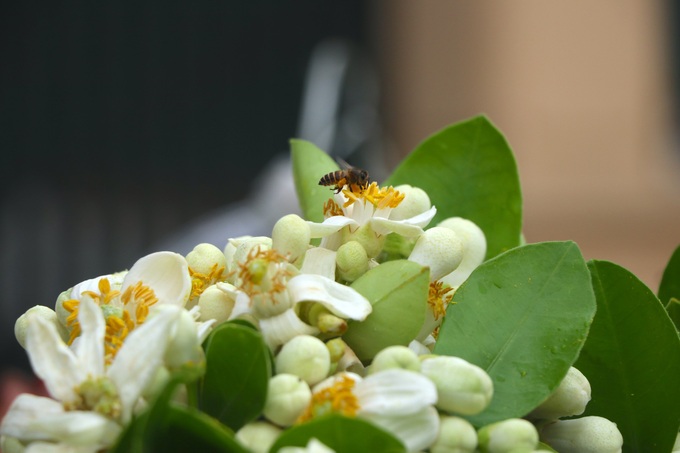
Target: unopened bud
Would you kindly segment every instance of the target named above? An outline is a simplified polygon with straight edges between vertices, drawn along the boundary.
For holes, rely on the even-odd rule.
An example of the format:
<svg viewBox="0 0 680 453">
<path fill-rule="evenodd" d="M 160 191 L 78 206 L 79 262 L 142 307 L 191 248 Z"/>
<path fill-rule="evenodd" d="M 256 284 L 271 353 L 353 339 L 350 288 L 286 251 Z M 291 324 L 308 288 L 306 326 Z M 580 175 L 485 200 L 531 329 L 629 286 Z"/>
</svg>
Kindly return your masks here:
<svg viewBox="0 0 680 453">
<path fill-rule="evenodd" d="M 340 246 L 337 251 L 336 258 L 336 272 L 339 278 L 348 282 L 352 282 L 365 273 L 368 269 L 368 265 L 369 259 L 365 248 L 358 241 L 349 241 Z"/>
<path fill-rule="evenodd" d="M 527 420 L 515 418 L 512 418 L 482 427 L 478 432 L 478 440 L 481 453 L 501 453 L 530 452 L 537 448 L 538 442 L 538 434 L 534 425 Z"/>
<path fill-rule="evenodd" d="M 448 412 L 465 415 L 474 415 L 485 409 L 490 402 L 493 394 L 493 382 L 487 373 L 481 368 L 461 358 L 448 356 L 440 356 L 432 358 L 427 358 L 421 362 L 421 372 L 428 377 L 435 383 L 439 397 L 436 406 L 440 409 Z"/>
<path fill-rule="evenodd" d="M 265 407 L 263 411 L 264 416 L 271 421 L 276 424 L 284 427 L 291 426 L 302 413 L 310 403 L 312 397 L 312 393 L 308 384 L 299 377 L 291 374 L 281 373 L 274 376 L 269 380 L 267 397 Z"/>
<path fill-rule="evenodd" d="M 200 321 L 206 321 L 214 319 L 218 324 L 228 320 L 234 307 L 236 298 L 236 290 L 232 291 L 226 291 L 222 288 L 229 286 L 234 286 L 223 282 L 218 285 L 209 286 L 200 296 L 198 302 L 200 309 Z"/>
<path fill-rule="evenodd" d="M 404 194 L 404 198 L 398 206 L 392 209 L 390 213 L 390 219 L 395 220 L 401 220 L 411 218 L 428 210 L 431 208 L 431 202 L 426 192 L 422 189 L 408 185 L 401 185 L 394 187 L 394 189 Z"/>
<path fill-rule="evenodd" d="M 226 265 L 226 259 L 223 252 L 217 247 L 208 243 L 202 243 L 195 246 L 192 251 L 186 255 L 186 260 L 189 267 L 195 272 L 203 274 L 210 274 L 214 267 L 225 269 Z"/>
<path fill-rule="evenodd" d="M 454 271 L 461 263 L 463 256 L 463 244 L 455 232 L 451 229 L 440 227 L 434 227 L 425 231 L 418 239 L 408 259 L 430 268 L 430 281 L 438 280 Z"/>
<path fill-rule="evenodd" d="M 485 259 L 487 244 L 485 235 L 481 228 L 471 221 L 460 217 L 452 217 L 444 220 L 436 226 L 448 228 L 455 232 L 462 242 L 463 248 L 463 255 L 462 260 L 459 265 L 454 271 L 442 278 L 444 282 L 455 288 L 459 287 L 469 276 Z"/>
<path fill-rule="evenodd" d="M 623 438 L 616 424 L 605 418 L 597 416 L 588 416 L 580 418 L 556 421 L 541 427 L 540 440 L 561 453 L 616 453 L 621 451 L 623 443 Z"/>
<path fill-rule="evenodd" d="M 391 368 L 399 368 L 418 372 L 421 368 L 419 359 L 416 353 L 408 347 L 399 345 L 395 345 L 385 348 L 376 354 L 368 370 L 370 375 L 371 374 Z"/>
<path fill-rule="evenodd" d="M 20 345 L 25 349 L 26 347 L 26 336 L 27 328 L 30 318 L 34 317 L 38 317 L 52 324 L 56 327 L 57 331 L 64 342 L 68 341 L 69 335 L 65 328 L 61 325 L 57 319 L 57 315 L 54 310 L 42 305 L 36 305 L 28 310 L 18 318 L 15 323 L 14 330 L 15 336 Z"/>
<path fill-rule="evenodd" d="M 268 422 L 256 421 L 245 425 L 236 432 L 235 437 L 239 442 L 253 453 L 268 453 L 270 449 L 281 434 L 282 430 Z"/>
<path fill-rule="evenodd" d="M 579 370 L 574 367 L 570 367 L 567 374 L 558 386 L 546 400 L 529 414 L 529 418 L 533 419 L 554 420 L 564 417 L 578 415 L 582 414 L 591 398 L 591 388 L 588 380 Z"/>
<path fill-rule="evenodd" d="M 272 247 L 293 262 L 303 255 L 309 246 L 310 238 L 310 225 L 298 215 L 290 214 L 279 219 L 274 226 L 272 232 Z"/>
<path fill-rule="evenodd" d="M 475 452 L 477 445 L 477 433 L 473 425 L 465 419 L 454 416 L 440 416 L 440 425 L 438 437 L 434 444 L 430 448 L 430 453 L 471 453 Z"/>
<path fill-rule="evenodd" d="M 276 357 L 276 369 L 278 373 L 289 373 L 300 377 L 311 386 L 323 380 L 328 374 L 331 365 L 330 354 L 324 342 L 314 336 L 306 335 L 300 335 L 293 338 L 284 345 Z"/>
</svg>

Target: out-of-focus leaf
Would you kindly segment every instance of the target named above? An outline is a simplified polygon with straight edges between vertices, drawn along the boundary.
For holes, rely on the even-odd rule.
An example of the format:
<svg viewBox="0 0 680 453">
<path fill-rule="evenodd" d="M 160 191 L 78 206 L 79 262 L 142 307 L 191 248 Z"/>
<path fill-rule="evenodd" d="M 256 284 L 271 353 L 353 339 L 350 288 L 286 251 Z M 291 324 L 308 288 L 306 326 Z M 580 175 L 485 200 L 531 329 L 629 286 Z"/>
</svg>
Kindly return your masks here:
<svg viewBox="0 0 680 453">
<path fill-rule="evenodd" d="M 459 216 L 473 221 L 484 231 L 487 241 L 487 259 L 519 245 L 522 225 L 522 200 L 518 172 L 512 151 L 504 137 L 485 116 L 479 116 L 448 127 L 434 134 L 421 143 L 404 159 L 385 183 L 393 185 L 407 184 L 424 189 L 437 209 L 437 213 L 430 226 L 449 217 Z"/>
<path fill-rule="evenodd" d="M 315 438 L 337 453 L 371 452 L 398 453 L 406 451 L 402 443 L 390 434 L 369 422 L 354 418 L 348 418 L 340 415 L 333 414 L 295 426 L 287 430 L 279 437 L 270 450 L 270 453 L 275 453 L 285 446 L 292 446 L 305 447 L 310 439 Z"/>
<path fill-rule="evenodd" d="M 595 301 L 588 270 L 578 247 L 572 242 L 547 242 L 522 246 L 504 253 L 478 267 L 454 294 L 454 304 L 449 305 L 434 349 L 435 353 L 460 357 L 485 369 L 494 382 L 494 393 L 490 406 L 479 415 L 465 417 L 478 427 L 509 418 L 524 416 L 544 400 L 559 384 L 576 358 L 586 339 L 589 326 L 595 314 Z"/>
<path fill-rule="evenodd" d="M 629 271 L 613 263 L 602 261 L 588 262 L 597 301 L 597 314 L 592 324 L 588 339 L 575 366 L 588 378 L 592 389 L 592 399 L 589 403 L 584 414 L 602 416 L 616 423 L 624 438 L 623 452 L 655 452 L 670 451 L 680 427 L 680 388 L 677 384 L 680 373 L 680 342 L 677 332 L 662 305 L 650 289 Z"/>
<path fill-rule="evenodd" d="M 343 337 L 344 341 L 349 345 L 361 360 L 371 360 L 376 353 L 390 345 L 408 345 L 415 337 L 424 323 L 429 289 L 429 273 L 428 269 L 414 262 L 406 260 L 396 260 L 383 263 L 367 272 L 351 284 L 351 287 L 368 299 L 372 306 L 373 311 L 364 322 L 352 322 Z"/>
<path fill-rule="evenodd" d="M 673 253 L 663 273 L 658 292 L 658 297 L 667 310 L 677 329 L 680 330 L 680 246 L 678 246 Z"/>
<path fill-rule="evenodd" d="M 260 415 L 264 407 L 266 399 L 269 379 L 272 374 L 270 352 L 260 333 L 249 326 L 236 322 L 227 322 L 216 328 L 205 342 L 205 349 L 207 361 L 206 372 L 203 378 L 199 396 L 199 408 L 231 428 L 237 430 Z"/>
<path fill-rule="evenodd" d="M 293 174 L 297 195 L 303 216 L 308 220 L 315 222 L 323 222 L 323 204 L 334 194 L 330 188 L 318 184 L 321 177 L 328 173 L 339 169 L 337 163 L 326 153 L 309 141 L 298 139 L 290 140 Z"/>
</svg>

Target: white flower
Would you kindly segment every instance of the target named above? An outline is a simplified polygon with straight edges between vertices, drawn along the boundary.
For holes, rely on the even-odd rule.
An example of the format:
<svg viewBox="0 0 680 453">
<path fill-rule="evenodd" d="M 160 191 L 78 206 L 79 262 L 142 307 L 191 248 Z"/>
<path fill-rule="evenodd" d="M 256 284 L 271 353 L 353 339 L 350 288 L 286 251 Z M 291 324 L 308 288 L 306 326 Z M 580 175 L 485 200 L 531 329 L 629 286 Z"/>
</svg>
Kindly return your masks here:
<svg viewBox="0 0 680 453">
<path fill-rule="evenodd" d="M 369 257 L 374 258 L 382 247 L 381 237 L 393 232 L 406 237 L 416 237 L 423 232 L 423 227 L 427 225 L 436 213 L 436 208 L 432 207 L 408 218 L 390 218 L 391 213 L 404 199 L 404 194 L 391 187 L 380 188 L 375 182 L 368 186 L 357 190 L 343 189 L 340 193 L 334 194 L 324 208 L 326 219 L 321 223 L 310 222 L 311 238 L 323 238 L 320 246 L 333 250 L 349 240 L 356 240 L 364 246 Z"/>
<path fill-rule="evenodd" d="M 23 441 L 47 441 L 72 445 L 106 447 L 113 442 L 124 424 L 130 419 L 144 389 L 154 377 L 161 366 L 168 341 L 182 311 L 180 307 L 164 310 L 156 314 L 128 336 L 109 366 L 104 341 L 107 326 L 101 309 L 87 296 L 81 301 L 78 319 L 82 335 L 71 348 L 60 338 L 54 325 L 38 317 L 33 318 L 27 327 L 26 346 L 30 361 L 36 375 L 42 379 L 51 398 L 22 394 L 14 401 L 0 427 L 0 434 L 17 438 Z"/>
<path fill-rule="evenodd" d="M 436 440 L 439 428 L 439 417 L 437 411 L 433 406 L 437 400 L 437 393 L 434 384 L 427 378 L 419 373 L 398 369 L 388 369 L 362 378 L 356 374 L 345 372 L 336 374 L 315 386 L 311 404 L 299 420 L 303 422 L 328 413 L 337 413 L 350 417 L 359 417 L 372 422 L 386 430 L 403 442 L 409 452 L 424 450 Z"/>
<path fill-rule="evenodd" d="M 470 220 L 459 217 L 452 217 L 442 221 L 436 226 L 447 228 L 455 232 L 462 242 L 463 248 L 463 253 L 462 260 L 455 270 L 442 278 L 443 281 L 454 288 L 458 288 L 485 259 L 487 247 L 486 238 L 484 233 L 479 226 Z"/>
</svg>

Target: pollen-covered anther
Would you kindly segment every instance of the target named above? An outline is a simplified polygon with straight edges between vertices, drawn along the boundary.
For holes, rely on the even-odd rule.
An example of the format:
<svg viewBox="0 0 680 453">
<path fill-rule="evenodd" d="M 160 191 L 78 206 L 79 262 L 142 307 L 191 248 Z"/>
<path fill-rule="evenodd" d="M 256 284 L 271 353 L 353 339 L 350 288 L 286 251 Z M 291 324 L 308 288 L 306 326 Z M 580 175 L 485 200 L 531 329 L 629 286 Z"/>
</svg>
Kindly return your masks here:
<svg viewBox="0 0 680 453">
<path fill-rule="evenodd" d="M 129 332 L 135 328 L 135 324 L 127 311 L 122 311 L 122 315 L 120 316 L 111 315 L 106 317 L 106 328 L 104 340 L 105 348 L 105 355 L 106 363 L 109 364 L 113 361 L 118 351 L 122 346 Z"/>
<path fill-rule="evenodd" d="M 429 287 L 428 304 L 431 308 L 434 315 L 435 320 L 437 320 L 441 317 L 445 316 L 446 309 L 452 298 L 453 294 L 449 294 L 453 288 L 448 286 L 444 287 L 444 283 L 438 280 L 437 281 L 431 282 Z"/>
<path fill-rule="evenodd" d="M 324 204 L 323 209 L 323 213 L 325 218 L 344 215 L 344 214 L 340 206 L 332 198 L 327 200 Z"/>
<path fill-rule="evenodd" d="M 215 263 L 207 274 L 198 272 L 189 267 L 189 271 L 192 282 L 192 289 L 190 299 L 193 299 L 200 296 L 206 288 L 220 281 L 224 281 L 226 279 L 225 272 L 225 267 Z"/>
<path fill-rule="evenodd" d="M 140 281 L 135 284 L 129 286 L 121 296 L 121 300 L 125 306 L 133 302 L 135 303 L 135 318 L 137 323 L 139 324 L 143 323 L 147 316 L 151 306 L 158 302 L 158 300 L 153 289 L 143 284 L 144 283 Z"/>
<path fill-rule="evenodd" d="M 299 418 L 297 423 L 302 423 L 330 413 L 335 413 L 350 417 L 355 417 L 360 407 L 358 399 L 353 391 L 355 384 L 355 380 L 348 376 L 341 376 L 331 385 L 315 392 L 312 396 L 312 401 L 305 411 Z"/>
<path fill-rule="evenodd" d="M 238 275 L 242 285 L 241 289 L 251 296 L 264 293 L 260 285 L 264 283 L 265 276 L 267 277 L 266 292 L 271 293 L 276 293 L 284 291 L 286 287 L 285 280 L 293 275 L 284 265 L 277 266 L 274 272 L 269 276 L 272 265 L 289 263 L 287 258 L 274 249 L 268 249 L 264 250 L 257 246 L 250 251 L 244 263 L 239 264 L 240 269 Z"/>
</svg>

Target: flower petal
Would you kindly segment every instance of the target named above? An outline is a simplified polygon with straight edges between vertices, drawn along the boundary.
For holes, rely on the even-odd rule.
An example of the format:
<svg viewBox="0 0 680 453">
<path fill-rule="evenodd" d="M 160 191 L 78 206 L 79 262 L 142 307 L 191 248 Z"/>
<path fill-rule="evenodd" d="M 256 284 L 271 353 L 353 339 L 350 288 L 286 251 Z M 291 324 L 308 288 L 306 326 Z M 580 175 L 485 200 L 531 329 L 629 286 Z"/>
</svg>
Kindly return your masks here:
<svg viewBox="0 0 680 453">
<path fill-rule="evenodd" d="M 128 420 L 141 393 L 155 376 L 158 369 L 162 364 L 162 360 L 173 331 L 179 319 L 183 309 L 166 305 L 165 309 L 154 312 L 145 322 L 130 333 L 107 372 L 108 376 L 112 379 L 118 390 L 122 408 L 121 418 L 124 422 Z"/>
<path fill-rule="evenodd" d="M 436 207 L 432 206 L 430 209 L 416 216 L 407 219 L 399 220 L 393 220 L 377 217 L 372 218 L 370 221 L 371 226 L 374 231 L 379 234 L 387 234 L 393 232 L 406 237 L 413 237 L 417 236 L 423 232 L 423 227 L 427 225 L 432 219 L 436 213 Z"/>
<path fill-rule="evenodd" d="M 321 275 L 307 274 L 301 274 L 289 280 L 287 287 L 293 301 L 296 303 L 304 301 L 312 301 L 320 303 L 335 315 L 347 319 L 352 319 L 362 321 L 371 313 L 372 307 L 369 301 L 355 290 L 349 286 L 343 285 Z"/>
<path fill-rule="evenodd" d="M 73 346 L 74 351 L 78 359 L 80 366 L 84 373 L 94 376 L 100 376 L 104 374 L 104 339 L 106 326 L 103 315 L 100 308 L 88 297 L 83 297 L 79 305 L 79 313 L 78 318 L 82 332 Z"/>
<path fill-rule="evenodd" d="M 190 296 L 192 285 L 186 260 L 182 255 L 172 252 L 155 252 L 139 259 L 125 276 L 121 292 L 124 292 L 127 287 L 135 284 L 140 281 L 153 290 L 160 303 L 184 306 Z"/>
<path fill-rule="evenodd" d="M 401 441 L 409 452 L 417 452 L 426 450 L 437 439 L 439 428 L 440 420 L 436 409 L 431 406 L 427 406 L 412 414 L 406 415 L 396 415 L 387 413 L 366 415 L 362 417 L 376 424 L 391 433 Z"/>
<path fill-rule="evenodd" d="M 322 223 L 317 223 L 309 221 L 308 222 L 310 229 L 311 238 L 320 238 L 328 236 L 339 231 L 344 227 L 348 225 L 359 225 L 356 221 L 351 218 L 343 216 L 334 216 L 326 218 Z"/>
<path fill-rule="evenodd" d="M 361 408 L 360 413 L 403 415 L 412 414 L 419 411 L 424 407 L 435 404 L 437 400 L 436 386 L 426 377 L 418 373 L 401 369 L 387 369 L 368 376 L 356 386 L 355 393 L 360 402 Z"/>
<path fill-rule="evenodd" d="M 320 332 L 318 328 L 309 325 L 301 321 L 292 307 L 282 313 L 268 318 L 263 318 L 259 320 L 259 326 L 265 341 L 271 349 L 273 349 L 287 342 L 294 337 L 300 335 L 315 335 Z"/>
<path fill-rule="evenodd" d="M 79 365 L 79 361 L 74 353 L 61 339 L 54 324 L 37 317 L 31 317 L 27 326 L 26 348 L 31 365 L 36 375 L 43 380 L 50 395 L 62 402 L 71 402 L 77 397 L 73 389 L 86 378 L 86 373 Z"/>
<path fill-rule="evenodd" d="M 330 279 L 335 279 L 336 259 L 336 252 L 322 247 L 313 247 L 306 251 L 304 260 L 300 270 L 302 274 L 314 274 L 321 275 Z"/>
</svg>

